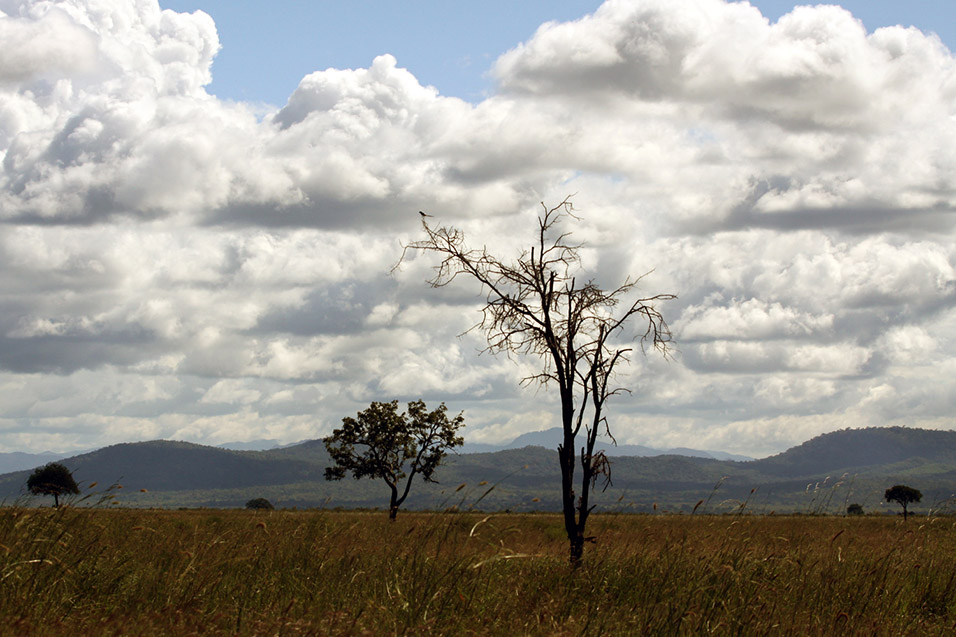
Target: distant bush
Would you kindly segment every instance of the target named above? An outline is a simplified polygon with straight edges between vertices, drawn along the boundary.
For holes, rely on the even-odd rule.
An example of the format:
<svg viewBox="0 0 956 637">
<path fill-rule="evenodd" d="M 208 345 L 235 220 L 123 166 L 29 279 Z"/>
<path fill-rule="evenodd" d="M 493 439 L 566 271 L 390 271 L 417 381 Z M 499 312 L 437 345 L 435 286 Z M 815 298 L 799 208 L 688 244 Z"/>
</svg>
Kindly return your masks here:
<svg viewBox="0 0 956 637">
<path fill-rule="evenodd" d="M 922 497 L 922 493 L 917 489 L 904 485 L 895 485 L 885 491 L 884 497 L 887 502 L 896 502 L 902 506 L 904 519 L 906 521 L 908 514 L 908 504 L 921 502 Z"/>
<path fill-rule="evenodd" d="M 247 509 L 258 510 L 273 510 L 274 506 L 266 499 L 261 497 L 249 500 L 245 505 Z"/>
<path fill-rule="evenodd" d="M 846 513 L 849 515 L 863 515 L 864 511 L 862 505 L 855 503 L 851 503 L 847 508 Z"/>
<path fill-rule="evenodd" d="M 54 462 L 41 467 L 35 468 L 27 480 L 26 485 L 29 492 L 34 495 L 52 495 L 54 499 L 54 507 L 59 508 L 59 499 L 61 495 L 78 494 L 79 489 L 70 471 L 64 464 Z"/>
</svg>

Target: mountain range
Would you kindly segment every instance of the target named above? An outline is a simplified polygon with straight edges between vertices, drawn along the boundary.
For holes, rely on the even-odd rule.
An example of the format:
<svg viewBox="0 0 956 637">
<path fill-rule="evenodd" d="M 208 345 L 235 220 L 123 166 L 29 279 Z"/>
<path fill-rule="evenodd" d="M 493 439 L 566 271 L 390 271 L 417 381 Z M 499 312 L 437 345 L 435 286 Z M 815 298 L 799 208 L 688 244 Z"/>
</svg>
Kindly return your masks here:
<svg viewBox="0 0 956 637">
<path fill-rule="evenodd" d="M 683 455 L 728 460 L 752 460 L 750 457 L 718 451 L 704 451 L 685 448 L 658 449 L 640 445 L 616 444 L 599 438 L 596 449 L 603 451 L 608 455 L 625 456 Z M 467 442 L 456 451 L 463 454 L 474 453 L 487 453 L 530 446 L 540 446 L 548 448 L 556 448 L 563 436 L 559 427 L 546 430 L 522 434 L 509 443 L 500 445 Z M 16 452 L 0 453 L 0 475 L 7 473 L 29 469 L 78 454 L 47 452 L 38 453 Z M 237 451 L 262 451 L 287 447 L 295 445 L 281 445 L 276 439 L 260 439 L 252 441 L 220 443 L 215 447 Z"/>
<path fill-rule="evenodd" d="M 719 451 L 708 451 L 683 448 L 658 449 L 641 445 L 623 444 L 616 444 L 609 439 L 599 438 L 595 446 L 595 451 L 602 451 L 609 456 L 626 456 L 641 457 L 667 455 L 677 455 L 728 460 L 734 460 L 745 461 L 754 459 L 747 456 Z M 556 427 L 546 430 L 522 434 L 506 445 L 496 445 L 466 442 L 461 449 L 461 453 L 487 453 L 520 448 L 528 446 L 537 446 L 554 449 L 562 442 L 563 436 L 562 429 Z"/>
<path fill-rule="evenodd" d="M 894 506 L 881 501 L 884 489 L 900 482 L 923 491 L 923 510 L 948 510 L 956 493 L 956 432 L 893 427 L 844 430 L 821 435 L 773 457 L 746 461 L 687 455 L 613 455 L 611 485 L 597 485 L 595 500 L 601 511 L 669 511 L 834 513 L 844 511 L 848 503 L 859 503 L 868 511 L 895 511 Z M 264 497 L 280 507 L 383 508 L 387 502 L 387 486 L 374 480 L 325 482 L 324 469 L 330 462 L 320 439 L 263 451 L 240 451 L 181 442 L 159 441 L 119 444 L 59 460 L 72 470 L 88 501 L 112 501 L 127 507 L 240 507 L 251 498 Z M 521 511 L 560 509 L 558 469 L 553 432 L 539 432 L 540 436 L 515 440 L 516 445 L 530 440 L 546 443 L 550 448 L 534 445 L 450 456 L 435 475 L 440 484 L 415 483 L 405 508 L 440 509 L 450 507 Z M 0 474 L 0 498 L 9 503 L 22 499 L 42 503 L 39 498 L 25 498 L 23 489 L 29 470 Z"/>
</svg>

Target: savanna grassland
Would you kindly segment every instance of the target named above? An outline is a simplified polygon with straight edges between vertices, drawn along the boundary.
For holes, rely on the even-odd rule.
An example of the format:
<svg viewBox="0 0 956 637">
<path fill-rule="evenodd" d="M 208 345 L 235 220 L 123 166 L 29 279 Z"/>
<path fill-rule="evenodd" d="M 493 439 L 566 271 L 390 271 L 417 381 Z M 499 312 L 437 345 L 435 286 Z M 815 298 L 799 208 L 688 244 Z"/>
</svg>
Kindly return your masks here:
<svg viewBox="0 0 956 637">
<path fill-rule="evenodd" d="M 791 516 L 594 515 L 590 528 L 598 541 L 587 546 L 583 565 L 574 570 L 568 565 L 561 517 L 550 514 L 402 513 L 391 524 L 382 512 L 327 511 L 153 510 L 64 507 L 59 510 L 12 506 L 0 509 L 0 633 L 7 635 L 151 634 L 506 634 L 510 635 L 635 634 L 854 634 L 901 635 L 952 634 L 956 629 L 956 525 L 951 517 L 930 518 Z"/>
</svg>

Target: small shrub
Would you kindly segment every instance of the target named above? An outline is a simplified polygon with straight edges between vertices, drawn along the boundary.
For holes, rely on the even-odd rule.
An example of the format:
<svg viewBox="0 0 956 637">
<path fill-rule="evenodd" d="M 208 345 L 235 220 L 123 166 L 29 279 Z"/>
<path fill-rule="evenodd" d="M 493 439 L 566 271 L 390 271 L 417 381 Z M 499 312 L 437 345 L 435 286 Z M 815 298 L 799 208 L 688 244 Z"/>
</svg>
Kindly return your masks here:
<svg viewBox="0 0 956 637">
<path fill-rule="evenodd" d="M 245 506 L 247 509 L 258 510 L 274 510 L 274 506 L 265 498 L 255 498 L 248 501 Z"/>
<path fill-rule="evenodd" d="M 863 515 L 864 511 L 862 505 L 857 503 L 853 503 L 848 506 L 846 511 L 848 515 Z"/>
</svg>

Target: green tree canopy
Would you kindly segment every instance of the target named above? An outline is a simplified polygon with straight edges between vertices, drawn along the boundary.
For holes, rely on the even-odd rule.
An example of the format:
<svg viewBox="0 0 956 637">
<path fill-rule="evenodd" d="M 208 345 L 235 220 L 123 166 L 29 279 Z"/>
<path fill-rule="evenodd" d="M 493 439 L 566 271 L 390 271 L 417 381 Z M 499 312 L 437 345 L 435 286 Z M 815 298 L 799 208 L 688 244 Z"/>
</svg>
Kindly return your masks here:
<svg viewBox="0 0 956 637">
<path fill-rule="evenodd" d="M 29 492 L 34 495 L 52 495 L 54 499 L 54 506 L 58 508 L 60 495 L 71 494 L 79 494 L 79 489 L 70 471 L 64 464 L 54 462 L 41 467 L 35 468 L 27 480 L 26 485 Z"/>
<path fill-rule="evenodd" d="M 391 490 L 389 517 L 394 520 L 398 509 L 407 498 L 414 475 L 420 474 L 425 481 L 434 482 L 433 474 L 449 450 L 462 444 L 464 439 L 456 433 L 464 424 L 463 413 L 449 420 L 445 403 L 429 413 L 422 400 L 410 402 L 406 413 L 398 413 L 398 400 L 386 403 L 374 402 L 355 417 L 343 417 L 343 426 L 322 440 L 334 464 L 326 469 L 325 476 L 327 480 L 340 480 L 350 472 L 355 479 L 368 478 L 384 480 Z"/>
</svg>

